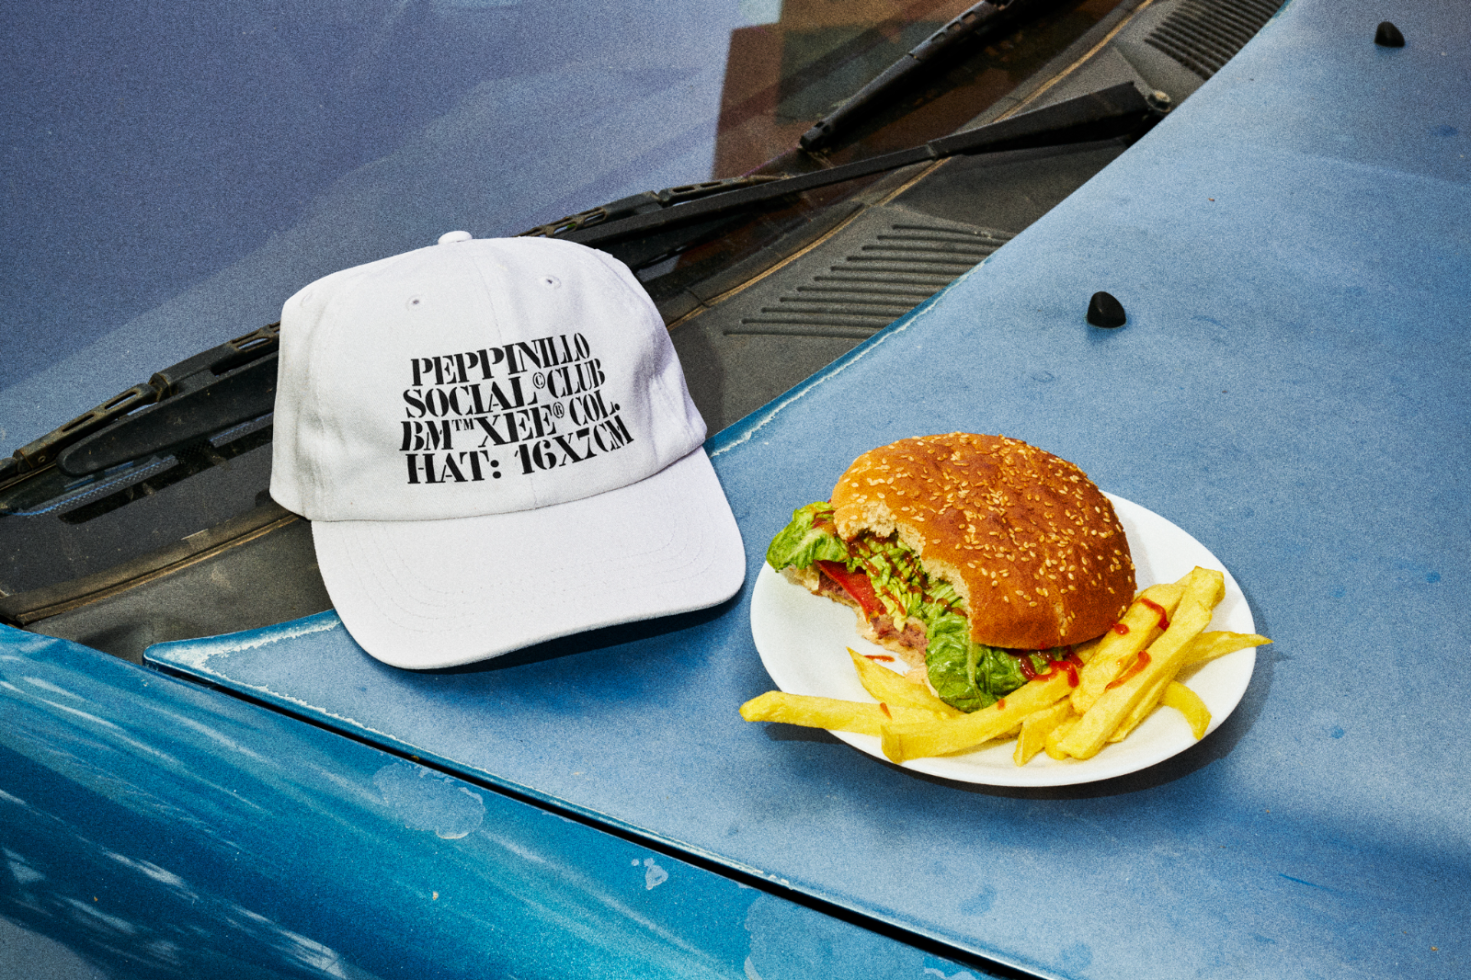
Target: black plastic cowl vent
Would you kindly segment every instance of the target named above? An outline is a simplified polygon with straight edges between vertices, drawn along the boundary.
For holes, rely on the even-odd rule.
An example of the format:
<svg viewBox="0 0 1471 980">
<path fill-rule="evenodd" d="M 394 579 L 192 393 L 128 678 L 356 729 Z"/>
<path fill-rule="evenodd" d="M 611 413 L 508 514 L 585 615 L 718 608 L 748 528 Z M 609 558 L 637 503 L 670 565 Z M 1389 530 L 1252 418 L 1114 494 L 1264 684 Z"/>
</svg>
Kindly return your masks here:
<svg viewBox="0 0 1471 980">
<path fill-rule="evenodd" d="M 890 324 L 985 259 L 1012 236 L 1008 233 L 987 229 L 961 230 L 956 226 L 910 221 L 895 221 L 836 262 L 817 269 L 804 281 L 787 286 L 772 304 L 761 305 L 724 330 L 727 334 L 755 333 L 864 338 Z"/>
<path fill-rule="evenodd" d="M 1283 0 L 1183 0 L 1145 39 L 1144 43 L 1165 54 L 1203 79 L 1208 79 L 1244 46 L 1282 6 Z"/>
</svg>

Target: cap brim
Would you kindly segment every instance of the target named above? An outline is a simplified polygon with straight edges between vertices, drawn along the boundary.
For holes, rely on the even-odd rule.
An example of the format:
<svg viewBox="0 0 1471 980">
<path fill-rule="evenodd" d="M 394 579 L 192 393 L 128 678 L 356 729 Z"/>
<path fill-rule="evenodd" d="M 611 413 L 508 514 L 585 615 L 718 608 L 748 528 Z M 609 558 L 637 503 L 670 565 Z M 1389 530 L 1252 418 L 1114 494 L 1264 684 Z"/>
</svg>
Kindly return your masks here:
<svg viewBox="0 0 1471 980">
<path fill-rule="evenodd" d="M 430 669 L 466 664 L 586 630 L 708 608 L 734 595 L 744 579 L 745 559 L 740 533 L 708 458 L 701 447 L 648 479 L 622 488 L 572 502 L 514 513 L 435 521 L 316 521 L 311 525 L 320 568 L 330 596 L 350 634 L 372 657 L 399 668 Z"/>
</svg>

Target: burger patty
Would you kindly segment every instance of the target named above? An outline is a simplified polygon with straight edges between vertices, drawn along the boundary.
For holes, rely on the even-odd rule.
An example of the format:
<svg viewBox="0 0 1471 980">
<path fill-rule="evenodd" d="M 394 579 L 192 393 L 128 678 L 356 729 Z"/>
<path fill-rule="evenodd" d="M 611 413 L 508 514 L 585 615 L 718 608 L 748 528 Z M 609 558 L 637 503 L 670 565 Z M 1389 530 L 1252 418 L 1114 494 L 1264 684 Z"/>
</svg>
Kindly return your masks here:
<svg viewBox="0 0 1471 980">
<path fill-rule="evenodd" d="M 911 619 L 906 621 L 902 629 L 896 628 L 892 618 L 881 614 L 868 615 L 849 594 L 845 588 L 823 571 L 819 571 L 818 594 L 858 608 L 865 613 L 865 619 L 879 640 L 895 642 L 909 650 L 922 654 L 927 647 L 928 637 L 923 624 Z"/>
</svg>

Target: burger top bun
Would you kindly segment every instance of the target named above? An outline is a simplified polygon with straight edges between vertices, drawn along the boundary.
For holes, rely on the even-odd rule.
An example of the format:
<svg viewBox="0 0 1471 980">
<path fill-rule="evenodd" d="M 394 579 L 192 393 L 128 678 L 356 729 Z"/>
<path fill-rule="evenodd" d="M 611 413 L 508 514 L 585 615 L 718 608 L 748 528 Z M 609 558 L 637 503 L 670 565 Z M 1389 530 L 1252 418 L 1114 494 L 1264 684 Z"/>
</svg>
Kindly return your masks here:
<svg viewBox="0 0 1471 980">
<path fill-rule="evenodd" d="M 853 462 L 832 491 L 837 533 L 848 541 L 865 530 L 884 538 L 895 532 L 919 557 L 929 575 L 949 581 L 967 602 L 972 640 L 991 646 L 1036 651 L 1098 638 L 1122 617 L 1135 592 L 1135 575 L 1127 541 L 1111 503 L 1076 465 L 1017 440 L 996 436 L 954 433 L 906 439 L 869 451 Z"/>
</svg>

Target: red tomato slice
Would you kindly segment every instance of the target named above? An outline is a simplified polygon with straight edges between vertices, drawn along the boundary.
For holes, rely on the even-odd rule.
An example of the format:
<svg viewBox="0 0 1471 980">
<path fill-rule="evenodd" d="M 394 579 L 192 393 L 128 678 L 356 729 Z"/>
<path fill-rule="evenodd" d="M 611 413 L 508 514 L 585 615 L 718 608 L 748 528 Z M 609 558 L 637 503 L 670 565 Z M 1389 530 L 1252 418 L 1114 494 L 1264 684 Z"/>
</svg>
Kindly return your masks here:
<svg viewBox="0 0 1471 980">
<path fill-rule="evenodd" d="M 842 563 L 820 560 L 817 563 L 824 574 L 842 587 L 861 609 L 865 618 L 870 620 L 883 614 L 884 610 L 866 573 L 859 571 L 849 571 Z"/>
</svg>

